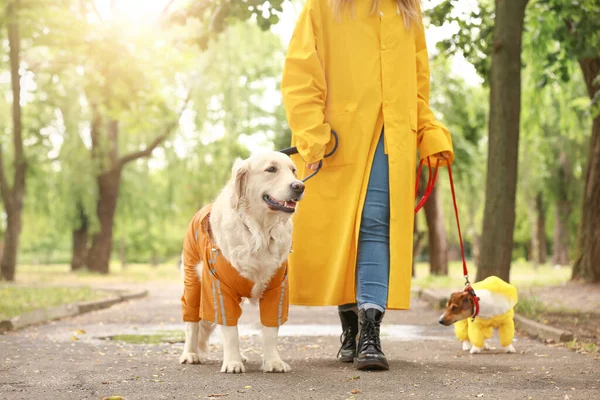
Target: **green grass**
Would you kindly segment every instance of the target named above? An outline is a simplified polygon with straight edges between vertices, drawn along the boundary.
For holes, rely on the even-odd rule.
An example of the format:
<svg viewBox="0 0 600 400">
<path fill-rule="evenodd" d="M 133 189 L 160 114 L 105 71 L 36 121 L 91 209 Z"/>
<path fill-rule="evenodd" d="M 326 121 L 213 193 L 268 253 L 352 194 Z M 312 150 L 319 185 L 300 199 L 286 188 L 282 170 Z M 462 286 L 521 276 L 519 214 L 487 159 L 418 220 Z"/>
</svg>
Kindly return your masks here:
<svg viewBox="0 0 600 400">
<path fill-rule="evenodd" d="M 567 347 L 572 350 L 573 350 L 586 353 L 596 354 L 600 353 L 600 345 L 599 345 L 595 343 L 581 342 L 576 339 L 578 338 L 576 338 L 572 341 L 567 343 Z"/>
<path fill-rule="evenodd" d="M 520 314 L 526 317 L 534 320 L 538 319 L 540 315 L 549 310 L 548 309 L 545 304 L 533 296 L 526 296 L 528 297 L 521 296 L 518 303 L 515 307 L 515 311 Z"/>
<path fill-rule="evenodd" d="M 120 263 L 112 263 L 110 269 L 110 274 L 106 275 L 99 274 L 87 271 L 88 270 L 72 272 L 69 265 L 65 264 L 35 265 L 18 265 L 16 275 L 16 281 L 21 284 L 40 285 L 58 284 L 68 286 L 68 285 L 95 284 L 126 283 L 140 283 L 154 281 L 167 282 L 165 281 L 180 282 L 180 273 L 175 260 L 171 262 L 159 265 L 155 267 L 147 264 L 129 264 L 124 269 Z"/>
<path fill-rule="evenodd" d="M 16 279 L 19 284 L 40 285 L 59 284 L 63 286 L 88 284 L 133 283 L 139 283 L 155 281 L 164 282 L 177 282 L 181 279 L 176 260 L 170 262 L 153 267 L 147 264 L 131 264 L 123 268 L 119 262 L 111 264 L 110 275 L 102 275 L 86 271 L 71 272 L 69 265 L 64 264 L 42 265 L 18 265 Z M 556 269 L 550 266 L 540 266 L 536 268 L 531 264 L 524 262 L 514 262 L 511 268 L 511 282 L 521 289 L 533 287 L 558 285 L 567 282 L 571 276 L 571 268 L 567 267 Z M 422 288 L 458 288 L 464 284 L 461 262 L 450 262 L 448 276 L 435 276 L 429 275 L 429 265 L 425 263 L 416 263 L 416 275 L 413 279 L 413 285 Z M 468 261 L 469 275 L 471 282 L 475 281 L 476 267 Z"/>
<path fill-rule="evenodd" d="M 9 319 L 18 315 L 40 308 L 48 308 L 74 302 L 92 300 L 108 296 L 105 292 L 95 291 L 87 287 L 23 287 L 19 285 L 9 284 L 0 284 L 0 320 Z"/>
<path fill-rule="evenodd" d="M 511 267 L 510 281 L 520 289 L 534 287 L 559 285 L 568 281 L 571 276 L 571 268 L 567 267 L 562 267 L 558 269 L 547 265 L 536 267 L 529 263 L 525 262 L 514 262 Z M 464 283 L 464 279 L 462 269 L 462 262 L 451 262 L 449 265 L 449 272 L 448 276 L 435 276 L 429 275 L 429 265 L 426 263 L 417 263 L 415 267 L 416 271 L 413 281 L 413 285 L 422 288 L 460 288 Z M 475 278 L 477 269 L 473 263 L 467 261 L 467 266 L 469 270 L 469 277 L 472 283 L 475 282 Z"/>
<path fill-rule="evenodd" d="M 151 334 L 137 334 L 135 335 L 131 334 L 115 335 L 106 337 L 106 339 L 132 344 L 151 344 L 174 343 L 184 342 L 185 336 L 183 331 L 161 331 Z"/>
</svg>

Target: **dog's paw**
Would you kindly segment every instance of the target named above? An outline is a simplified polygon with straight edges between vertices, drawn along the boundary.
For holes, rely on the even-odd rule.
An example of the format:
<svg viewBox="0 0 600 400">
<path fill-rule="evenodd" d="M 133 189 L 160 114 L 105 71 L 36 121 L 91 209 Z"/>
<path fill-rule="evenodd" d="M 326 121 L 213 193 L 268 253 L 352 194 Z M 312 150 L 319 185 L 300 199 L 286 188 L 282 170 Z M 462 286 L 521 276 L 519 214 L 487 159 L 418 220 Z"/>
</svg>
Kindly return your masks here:
<svg viewBox="0 0 600 400">
<path fill-rule="evenodd" d="M 492 345 L 490 344 L 489 340 L 485 340 L 484 343 L 484 350 L 492 350 L 494 349 Z"/>
<path fill-rule="evenodd" d="M 242 361 L 233 361 L 225 362 L 224 360 L 221 370 L 221 372 L 226 373 L 244 373 L 245 371 L 245 366 L 244 366 Z"/>
<path fill-rule="evenodd" d="M 477 354 L 481 353 L 482 349 L 483 348 L 481 348 L 474 346 L 470 349 L 470 354 Z"/>
<path fill-rule="evenodd" d="M 469 351 L 471 348 L 472 347 L 470 341 L 466 340 L 462 342 L 462 350 L 465 351 Z"/>
<path fill-rule="evenodd" d="M 509 354 L 516 353 L 516 351 L 512 344 L 511 344 L 508 346 L 503 347 L 504 351 Z"/>
<path fill-rule="evenodd" d="M 263 372 L 268 373 L 273 373 L 271 372 L 279 373 L 283 373 L 291 371 L 291 367 L 280 359 L 276 359 L 274 360 L 269 360 L 264 362 L 261 368 Z"/>
<path fill-rule="evenodd" d="M 180 356 L 179 361 L 182 364 L 199 364 L 201 363 L 199 355 L 197 353 L 185 352 Z"/>
</svg>

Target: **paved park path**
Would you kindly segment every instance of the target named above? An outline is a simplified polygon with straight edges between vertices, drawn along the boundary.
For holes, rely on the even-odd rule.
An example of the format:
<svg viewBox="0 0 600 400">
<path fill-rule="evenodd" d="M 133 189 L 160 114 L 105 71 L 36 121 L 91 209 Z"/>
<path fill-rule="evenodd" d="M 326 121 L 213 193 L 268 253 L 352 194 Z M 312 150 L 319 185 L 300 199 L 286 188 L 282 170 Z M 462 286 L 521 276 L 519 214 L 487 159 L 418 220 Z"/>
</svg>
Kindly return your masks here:
<svg viewBox="0 0 600 400">
<path fill-rule="evenodd" d="M 471 355 L 461 351 L 452 329 L 438 325 L 438 313 L 416 298 L 410 311 L 387 312 L 383 329 L 383 348 L 391 362 L 390 372 L 359 372 L 334 360 L 339 344 L 339 324 L 335 308 L 291 307 L 289 321 L 281 331 L 281 357 L 293 367 L 289 374 L 263 374 L 260 370 L 260 338 L 254 322 L 258 312 L 249 304 L 241 321 L 242 346 L 248 359 L 247 373 L 239 375 L 221 375 L 219 335 L 214 335 L 209 361 L 201 365 L 179 365 L 178 358 L 183 345 L 176 336 L 181 328 L 179 302 L 181 285 L 153 283 L 145 286 L 149 291 L 148 297 L 119 304 L 108 309 L 40 326 L 0 335 L 0 399 L 15 400 L 99 399 L 119 395 L 128 400 L 149 399 L 358 399 L 600 399 L 600 361 L 562 348 L 550 347 L 518 335 L 515 345 L 518 354 L 508 355 L 493 351 L 480 355 Z M 105 338 L 115 335 L 144 335 L 157 333 L 164 336 L 164 342 L 156 344 L 134 344 Z"/>
</svg>

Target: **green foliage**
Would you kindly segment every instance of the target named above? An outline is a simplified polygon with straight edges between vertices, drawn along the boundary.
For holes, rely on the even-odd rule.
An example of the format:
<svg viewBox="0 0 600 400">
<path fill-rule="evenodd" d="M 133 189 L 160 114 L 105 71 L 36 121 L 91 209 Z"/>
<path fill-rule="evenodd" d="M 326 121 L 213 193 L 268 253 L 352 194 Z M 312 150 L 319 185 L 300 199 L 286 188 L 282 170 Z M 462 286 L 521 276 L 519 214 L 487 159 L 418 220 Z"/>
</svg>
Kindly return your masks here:
<svg viewBox="0 0 600 400">
<path fill-rule="evenodd" d="M 241 1 L 217 0 L 215 1 L 199 1 L 191 2 L 188 7 L 172 13 L 167 19 L 167 23 L 178 24 L 192 24 L 197 28 L 194 37 L 190 40 L 203 49 L 208 48 L 211 39 L 226 30 L 227 24 L 234 20 L 239 20 L 243 21 L 250 20 L 254 21 L 264 32 L 272 25 L 278 22 L 284 0 L 247 0 Z"/>
<path fill-rule="evenodd" d="M 456 27 L 450 38 L 439 41 L 436 46 L 443 53 L 449 55 L 461 54 L 469 62 L 473 65 L 480 76 L 487 82 L 491 65 L 491 52 L 494 14 L 492 1 L 483 0 L 477 1 L 477 9 L 466 14 L 457 12 L 456 7 L 460 0 L 444 0 L 425 13 L 430 19 L 431 24 L 438 27 L 448 25 Z"/>
<path fill-rule="evenodd" d="M 546 43 L 550 50 L 546 55 L 546 81 L 554 77 L 559 77 L 564 80 L 568 80 L 570 75 L 568 71 L 570 62 L 577 59 L 598 57 L 600 53 L 600 3 L 596 0 L 532 0 L 529 11 L 530 15 L 527 23 L 533 33 L 533 39 L 538 43 Z"/>
<path fill-rule="evenodd" d="M 71 231 L 86 223 L 92 233 L 99 229 L 96 214 L 98 194 L 97 175 L 110 167 L 110 143 L 106 137 L 108 119 L 117 120 L 119 125 L 118 153 L 122 155 L 142 150 L 173 123 L 181 109 L 182 98 L 191 90 L 190 100 L 182 117 L 182 129 L 167 139 L 150 160 L 142 160 L 129 164 L 122 176 L 114 236 L 114 253 L 118 256 L 122 242 L 127 261 L 163 261 L 180 252 L 182 234 L 193 213 L 201 206 L 212 200 L 227 178 L 234 158 L 249 156 L 248 143 L 269 144 L 286 133 L 282 127 L 287 127 L 281 103 L 269 101 L 277 91 L 284 54 L 280 39 L 266 28 L 278 20 L 282 1 L 206 2 L 165 2 L 169 6 L 153 20 L 139 21 L 120 14 L 118 8 L 111 9 L 108 0 L 104 8 L 96 0 L 34 0 L 22 3 L 20 10 L 24 96 L 23 120 L 26 154 L 30 162 L 28 173 L 28 190 L 23 218 L 22 253 L 35 262 L 65 261 L 71 246 Z M 90 130 L 95 116 L 100 116 L 101 143 L 98 157 L 92 159 Z M 10 132 L 10 103 L 5 96 L 0 96 L 0 132 Z M 11 155 L 8 151 L 5 157 L 7 175 L 11 175 Z M 0 90 L 10 93 L 10 82 L 2 80 Z M 0 140 L 8 142 L 9 134 L 1 134 Z M 5 60 L 8 49 L 3 41 Z"/>
<path fill-rule="evenodd" d="M 455 155 L 455 160 L 453 167 L 456 183 L 457 200 L 459 204 L 464 238 L 469 241 L 478 233 L 483 208 L 485 180 L 487 116 L 488 112 L 487 89 L 467 84 L 464 79 L 455 75 L 451 69 L 451 60 L 442 53 L 431 62 L 431 74 L 432 78 L 430 102 L 435 114 L 451 133 Z M 458 248 L 458 238 L 454 213 L 446 171 L 442 169 L 437 181 L 445 200 L 443 203 L 449 237 L 454 248 Z M 469 253 L 469 243 L 467 243 L 467 256 Z"/>
</svg>

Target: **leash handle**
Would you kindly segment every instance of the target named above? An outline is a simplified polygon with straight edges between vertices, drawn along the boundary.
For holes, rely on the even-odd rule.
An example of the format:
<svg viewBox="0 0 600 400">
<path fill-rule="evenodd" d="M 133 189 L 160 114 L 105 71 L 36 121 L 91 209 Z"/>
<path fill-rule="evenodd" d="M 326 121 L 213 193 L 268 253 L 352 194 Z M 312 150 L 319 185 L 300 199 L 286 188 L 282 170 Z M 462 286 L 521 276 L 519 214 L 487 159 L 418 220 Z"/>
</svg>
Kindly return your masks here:
<svg viewBox="0 0 600 400">
<path fill-rule="evenodd" d="M 334 145 L 331 151 L 325 154 L 323 158 L 327 158 L 333 155 L 336 151 L 338 147 L 339 143 L 339 139 L 337 133 L 333 130 L 331 130 L 331 133 L 334 138 Z M 279 152 L 283 153 L 289 156 L 296 154 L 298 154 L 298 150 L 296 146 L 290 147 L 279 150 Z M 316 170 L 312 173 L 303 179 L 302 178 L 302 182 L 305 182 L 316 175 L 320 170 L 323 164 L 323 160 L 320 160 Z"/>
<path fill-rule="evenodd" d="M 432 172 L 431 163 L 428 157 L 428 166 L 429 174 L 427 186 L 424 194 L 415 209 L 415 215 L 422 208 L 430 196 L 437 178 L 437 174 L 439 166 L 439 159 L 437 160 L 435 169 L 434 169 L 432 177 Z M 423 159 L 421 159 L 418 169 L 417 173 L 417 177 L 415 187 L 415 198 L 418 193 L 418 187 L 423 163 Z"/>
</svg>

